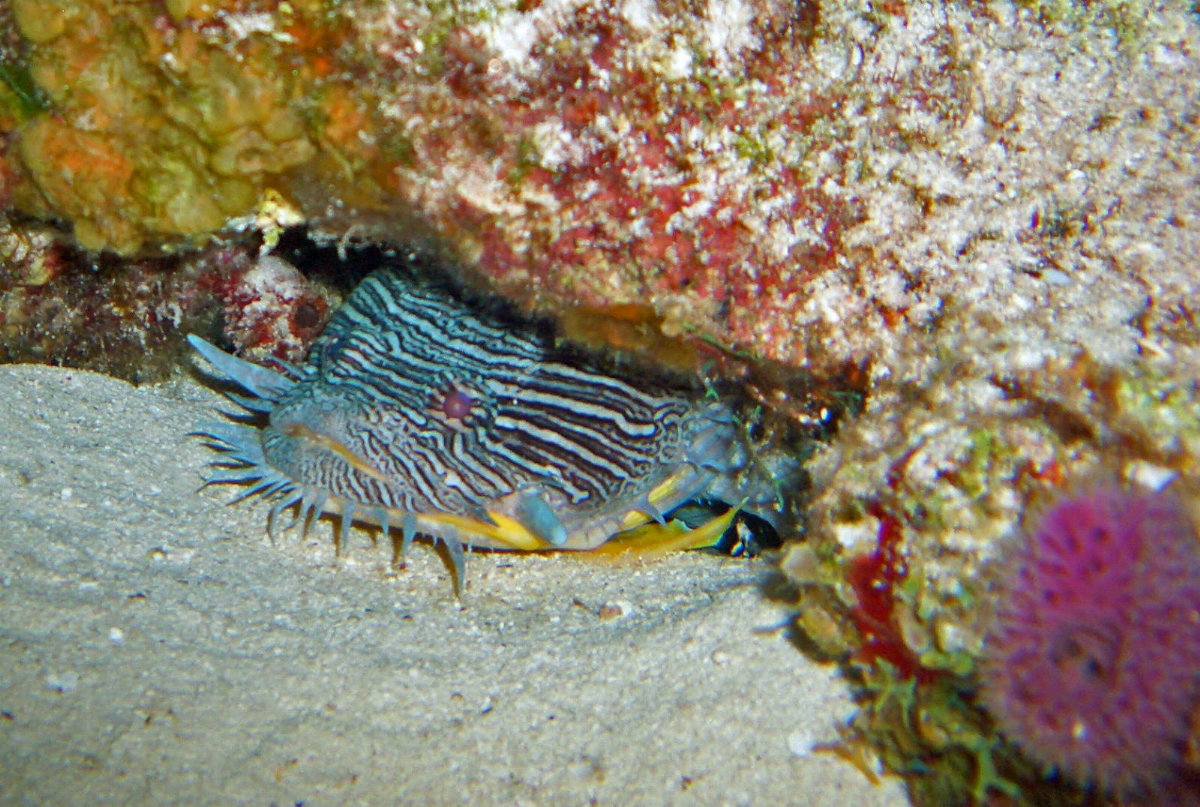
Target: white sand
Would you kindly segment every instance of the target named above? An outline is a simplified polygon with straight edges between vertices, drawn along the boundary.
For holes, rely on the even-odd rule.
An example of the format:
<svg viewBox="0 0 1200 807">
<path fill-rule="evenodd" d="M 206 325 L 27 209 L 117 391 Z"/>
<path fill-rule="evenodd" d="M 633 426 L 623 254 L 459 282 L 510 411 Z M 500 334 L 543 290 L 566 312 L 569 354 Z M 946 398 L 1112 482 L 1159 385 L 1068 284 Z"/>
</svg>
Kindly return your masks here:
<svg viewBox="0 0 1200 807">
<path fill-rule="evenodd" d="M 898 781 L 873 788 L 855 768 L 829 755 L 806 753 L 813 742 L 830 741 L 854 707 L 834 669 L 807 661 L 779 630 L 787 611 L 764 600 L 757 587 L 763 565 L 694 554 L 602 562 L 577 556 L 474 555 L 464 605 L 454 599 L 443 560 L 425 544 L 414 548 L 407 569 L 388 573 L 389 549 L 372 547 L 369 533 L 355 531 L 347 558 L 333 558 L 330 524 L 323 522 L 303 545 L 293 534 L 273 548 L 265 538 L 263 505 L 222 506 L 229 489 L 194 492 L 210 452 L 185 434 L 197 421 L 210 420 L 217 395 L 190 380 L 139 389 L 102 375 L 37 366 L 0 366 L 0 802 L 4 804 L 704 804 L 907 805 Z"/>
</svg>

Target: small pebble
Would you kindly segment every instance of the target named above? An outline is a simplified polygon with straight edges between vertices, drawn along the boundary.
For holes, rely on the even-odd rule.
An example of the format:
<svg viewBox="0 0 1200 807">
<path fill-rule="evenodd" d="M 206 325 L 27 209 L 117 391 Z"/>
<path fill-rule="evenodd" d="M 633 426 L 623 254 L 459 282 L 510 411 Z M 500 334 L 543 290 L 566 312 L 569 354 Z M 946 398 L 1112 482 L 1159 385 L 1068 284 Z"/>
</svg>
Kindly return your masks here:
<svg viewBox="0 0 1200 807">
<path fill-rule="evenodd" d="M 75 672 L 67 672 L 58 674 L 49 674 L 44 678 L 44 682 L 47 687 L 62 693 L 70 692 L 78 686 L 80 678 L 79 674 Z"/>
<path fill-rule="evenodd" d="M 792 755 L 797 757 L 804 758 L 812 754 L 815 743 L 814 739 L 809 732 L 802 730 L 796 730 L 787 737 L 787 742 L 788 748 Z"/>
</svg>

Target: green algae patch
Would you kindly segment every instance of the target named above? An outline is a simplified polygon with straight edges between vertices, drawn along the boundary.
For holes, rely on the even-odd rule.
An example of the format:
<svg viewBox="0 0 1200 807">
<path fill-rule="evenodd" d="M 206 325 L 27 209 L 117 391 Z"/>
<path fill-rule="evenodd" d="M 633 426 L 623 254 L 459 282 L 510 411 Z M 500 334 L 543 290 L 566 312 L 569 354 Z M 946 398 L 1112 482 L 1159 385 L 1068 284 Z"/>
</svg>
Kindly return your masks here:
<svg viewBox="0 0 1200 807">
<path fill-rule="evenodd" d="M 26 65 L 14 60 L 0 60 L 0 113 L 16 121 L 22 121 L 48 108 L 49 102 L 33 80 Z"/>
</svg>

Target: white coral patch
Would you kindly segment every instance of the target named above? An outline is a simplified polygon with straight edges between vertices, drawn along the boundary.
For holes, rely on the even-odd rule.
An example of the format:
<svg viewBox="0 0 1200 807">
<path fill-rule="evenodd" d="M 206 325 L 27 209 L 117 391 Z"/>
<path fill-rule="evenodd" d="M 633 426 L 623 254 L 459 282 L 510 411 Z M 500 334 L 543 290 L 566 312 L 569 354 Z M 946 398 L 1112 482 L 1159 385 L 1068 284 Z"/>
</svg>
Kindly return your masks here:
<svg viewBox="0 0 1200 807">
<path fill-rule="evenodd" d="M 514 7 L 501 11 L 473 27 L 473 31 L 483 37 L 489 50 L 516 72 L 526 74 L 537 67 L 530 60 L 532 49 L 539 39 L 548 39 L 561 32 L 565 22 L 576 8 L 585 4 L 579 0 L 546 0 L 527 12 L 521 12 Z"/>
<path fill-rule="evenodd" d="M 268 255 L 258 260 L 253 268 L 246 272 L 242 279 L 242 285 L 255 296 L 262 298 L 267 297 L 290 300 L 303 296 L 306 287 L 304 277 L 296 268 L 286 261 L 275 256 Z"/>
<path fill-rule="evenodd" d="M 683 79 L 691 75 L 693 64 L 692 51 L 681 37 L 676 37 L 668 56 L 664 61 L 661 68 L 664 76 L 669 79 L 678 80 Z"/>
<path fill-rule="evenodd" d="M 451 172 L 447 172 L 446 178 L 456 190 L 459 197 L 477 209 L 494 216 L 515 216 L 524 213 L 524 205 L 513 201 L 509 186 L 498 179 L 493 166 L 485 164 L 474 164 L 454 176 Z"/>
<path fill-rule="evenodd" d="M 625 20 L 634 30 L 645 33 L 651 32 L 657 25 L 659 21 L 659 16 L 653 0 L 625 0 L 620 9 L 620 13 Z"/>
<path fill-rule="evenodd" d="M 276 33 L 276 27 L 273 15 L 269 12 L 247 13 L 230 13 L 221 11 L 216 15 L 224 23 L 232 41 L 240 41 L 255 35 Z"/>
<path fill-rule="evenodd" d="M 538 122 L 532 133 L 533 143 L 538 155 L 539 164 L 547 169 L 554 170 L 565 164 L 579 161 L 584 155 L 583 150 L 566 129 L 561 120 L 554 118 Z"/>
<path fill-rule="evenodd" d="M 844 548 L 850 554 L 865 551 L 876 544 L 881 522 L 872 516 L 858 521 L 836 523 L 832 525 L 832 530 L 840 546 Z"/>
<path fill-rule="evenodd" d="M 757 39 L 750 27 L 753 17 L 752 8 L 741 0 L 709 0 L 707 8 L 705 31 L 707 46 L 718 66 L 726 68 L 733 64 L 742 51 L 757 44 Z"/>
</svg>

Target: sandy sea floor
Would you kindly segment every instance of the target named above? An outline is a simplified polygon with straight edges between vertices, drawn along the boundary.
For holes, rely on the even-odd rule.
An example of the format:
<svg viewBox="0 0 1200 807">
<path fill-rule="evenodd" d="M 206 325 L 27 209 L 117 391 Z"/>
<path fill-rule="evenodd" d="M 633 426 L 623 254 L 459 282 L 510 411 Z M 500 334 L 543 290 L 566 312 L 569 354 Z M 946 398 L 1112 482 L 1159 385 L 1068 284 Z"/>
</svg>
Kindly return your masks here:
<svg viewBox="0 0 1200 807">
<path fill-rule="evenodd" d="M 191 380 L 141 388 L 88 372 L 37 366 L 0 367 L 0 803 L 8 804 L 638 804 L 899 805 L 908 803 L 896 779 L 874 787 L 851 765 L 811 747 L 836 738 L 836 726 L 855 709 L 835 669 L 808 661 L 780 629 L 788 613 L 760 593 L 764 564 L 694 554 L 602 561 L 586 557 L 477 554 L 468 561 L 469 588 L 462 604 L 453 596 L 446 565 L 428 545 L 415 546 L 405 570 L 389 572 L 390 547 L 373 547 L 371 533 L 355 531 L 342 558 L 334 557 L 330 523 L 323 523 L 303 541 L 290 532 L 276 547 L 266 541 L 263 505 L 222 506 L 230 490 L 195 492 L 210 451 L 184 435 L 194 423 L 212 419 L 219 396 Z"/>
</svg>

